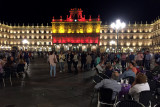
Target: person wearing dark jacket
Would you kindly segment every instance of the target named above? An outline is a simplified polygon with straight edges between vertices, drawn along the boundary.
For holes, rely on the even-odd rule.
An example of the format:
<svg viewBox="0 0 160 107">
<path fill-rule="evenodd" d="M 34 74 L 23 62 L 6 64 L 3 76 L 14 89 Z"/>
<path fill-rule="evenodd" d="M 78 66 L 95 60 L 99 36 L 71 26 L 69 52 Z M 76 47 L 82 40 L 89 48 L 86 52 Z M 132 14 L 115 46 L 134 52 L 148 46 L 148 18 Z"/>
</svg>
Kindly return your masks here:
<svg viewBox="0 0 160 107">
<path fill-rule="evenodd" d="M 86 58 L 87 56 L 84 51 L 81 56 L 81 69 L 85 68 L 83 69 L 85 69 L 86 65 Z"/>
<path fill-rule="evenodd" d="M 106 67 L 105 75 L 107 75 L 110 79 L 111 77 L 113 72 L 113 68 L 111 64 L 107 64 Z"/>
<path fill-rule="evenodd" d="M 71 67 L 73 60 L 73 54 L 69 51 L 67 55 L 67 59 L 68 67 L 68 73 L 71 73 L 72 72 Z"/>
</svg>

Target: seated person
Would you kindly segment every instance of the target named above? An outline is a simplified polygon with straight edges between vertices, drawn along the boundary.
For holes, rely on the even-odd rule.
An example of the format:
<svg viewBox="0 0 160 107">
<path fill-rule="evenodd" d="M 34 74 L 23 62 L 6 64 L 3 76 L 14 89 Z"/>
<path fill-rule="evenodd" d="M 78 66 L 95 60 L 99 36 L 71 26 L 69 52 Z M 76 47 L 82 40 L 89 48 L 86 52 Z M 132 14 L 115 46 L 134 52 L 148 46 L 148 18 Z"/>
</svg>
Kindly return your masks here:
<svg viewBox="0 0 160 107">
<path fill-rule="evenodd" d="M 95 67 L 97 68 L 99 73 L 103 73 L 105 65 L 104 67 L 104 61 L 102 61 Z"/>
<path fill-rule="evenodd" d="M 112 65 L 108 63 L 106 66 L 106 71 L 104 72 L 106 76 L 107 75 L 110 79 L 111 78 L 113 70 L 113 69 Z"/>
<path fill-rule="evenodd" d="M 137 73 L 137 69 L 134 65 L 134 62 L 129 62 L 129 68 L 128 66 L 127 71 L 128 69 L 132 69 L 132 70 L 136 75 Z"/>
<path fill-rule="evenodd" d="M 119 69 L 121 71 L 122 70 L 120 65 L 119 62 L 120 61 L 114 61 L 113 64 L 113 69 Z"/>
<path fill-rule="evenodd" d="M 118 76 L 119 75 L 115 72 L 113 72 L 112 75 L 111 79 L 105 79 L 101 81 L 101 82 L 96 85 L 95 84 L 95 89 L 97 89 L 97 90 L 102 87 L 105 88 L 109 88 L 113 90 L 112 100 L 114 100 L 117 92 L 118 94 L 121 90 L 121 85 L 117 82 Z"/>
<path fill-rule="evenodd" d="M 138 74 L 133 84 L 131 89 L 129 90 L 129 94 L 137 101 L 139 101 L 139 93 L 143 91 L 149 91 L 150 89 L 149 84 L 148 84 L 146 75 L 142 73 L 138 73 Z"/>
<path fill-rule="evenodd" d="M 157 62 L 156 60 L 155 65 L 155 67 L 154 67 L 152 71 L 151 69 L 151 73 L 154 78 L 156 76 L 157 78 L 159 73 L 160 75 L 160 62 Z"/>
<path fill-rule="evenodd" d="M 136 75 L 132 70 L 132 66 L 129 66 L 128 70 L 127 70 L 122 74 L 119 76 L 119 82 L 120 80 L 121 79 L 131 76 L 135 78 L 136 76 Z"/>
</svg>

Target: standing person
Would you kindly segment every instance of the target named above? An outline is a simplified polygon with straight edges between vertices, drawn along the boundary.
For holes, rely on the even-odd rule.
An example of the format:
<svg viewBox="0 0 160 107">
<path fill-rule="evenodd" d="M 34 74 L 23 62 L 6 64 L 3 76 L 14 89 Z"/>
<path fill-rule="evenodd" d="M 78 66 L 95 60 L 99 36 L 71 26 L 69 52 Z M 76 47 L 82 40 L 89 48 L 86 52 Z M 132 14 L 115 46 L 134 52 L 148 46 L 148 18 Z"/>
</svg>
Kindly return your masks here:
<svg viewBox="0 0 160 107">
<path fill-rule="evenodd" d="M 136 62 L 138 66 L 142 66 L 143 65 L 143 61 L 144 55 L 140 52 L 139 51 L 136 57 Z"/>
<path fill-rule="evenodd" d="M 23 54 L 21 50 L 18 55 L 18 59 L 22 59 L 23 58 Z"/>
<path fill-rule="evenodd" d="M 85 71 L 86 63 L 86 55 L 84 51 L 81 56 L 81 70 L 83 67 Z"/>
<path fill-rule="evenodd" d="M 50 75 L 52 78 L 52 70 L 54 70 L 54 77 L 56 77 L 56 68 L 57 58 L 55 54 L 53 53 L 55 52 L 51 52 L 51 55 L 49 56 L 50 70 Z"/>
<path fill-rule="evenodd" d="M 86 58 L 87 62 L 86 60 L 87 66 L 87 70 L 90 70 L 91 66 L 91 64 L 92 58 L 90 54 L 88 53 L 87 57 Z"/>
<path fill-rule="evenodd" d="M 78 55 L 75 51 L 73 59 L 73 63 L 75 70 L 75 74 L 78 74 L 78 67 L 77 69 L 78 61 Z"/>
<path fill-rule="evenodd" d="M 134 61 L 135 57 L 134 53 L 132 52 L 129 56 L 129 58 L 130 62 Z"/>
<path fill-rule="evenodd" d="M 112 65 L 115 57 L 115 54 L 113 53 L 111 53 L 110 56 L 111 63 Z"/>
<path fill-rule="evenodd" d="M 150 70 L 150 68 L 151 56 L 149 52 L 150 51 L 147 51 L 145 56 L 145 60 L 144 63 L 145 61 L 145 66 L 147 70 Z"/>
<path fill-rule="evenodd" d="M 73 60 L 73 54 L 72 56 L 71 51 L 68 51 L 67 57 L 68 69 L 68 73 L 71 73 L 72 72 L 71 67 Z"/>
<path fill-rule="evenodd" d="M 31 51 L 29 52 L 29 56 L 30 62 L 32 58 Z"/>
<path fill-rule="evenodd" d="M 64 72 L 64 68 L 65 56 L 62 51 L 61 51 L 59 55 L 59 62 L 60 68 L 60 72 Z"/>
<path fill-rule="evenodd" d="M 122 53 L 121 60 L 122 69 L 123 71 L 126 67 L 126 57 L 125 53 Z"/>
<path fill-rule="evenodd" d="M 101 62 L 100 55 L 101 54 L 97 54 L 97 58 L 96 56 L 95 62 L 96 66 Z"/>
<path fill-rule="evenodd" d="M 118 62 L 120 59 L 121 58 L 119 53 L 117 53 Z"/>
<path fill-rule="evenodd" d="M 27 48 L 24 53 L 24 59 L 27 64 L 28 67 L 29 65 L 29 55 L 27 51 Z"/>
<path fill-rule="evenodd" d="M 95 53 L 93 51 L 91 54 L 92 59 L 91 64 L 91 68 L 95 67 Z"/>
</svg>

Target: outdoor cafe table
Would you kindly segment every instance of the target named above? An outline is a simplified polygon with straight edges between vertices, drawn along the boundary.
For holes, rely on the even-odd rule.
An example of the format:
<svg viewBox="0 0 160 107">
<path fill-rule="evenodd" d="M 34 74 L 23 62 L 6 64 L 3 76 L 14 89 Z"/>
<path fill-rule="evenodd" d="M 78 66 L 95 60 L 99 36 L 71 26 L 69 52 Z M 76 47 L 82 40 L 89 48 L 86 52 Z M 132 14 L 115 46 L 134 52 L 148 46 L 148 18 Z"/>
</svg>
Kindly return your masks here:
<svg viewBox="0 0 160 107">
<path fill-rule="evenodd" d="M 128 94 L 131 87 L 131 86 L 132 85 L 123 83 L 121 84 L 122 88 L 121 86 L 121 91 L 119 93 L 119 98 L 121 99 L 124 95 Z"/>
</svg>

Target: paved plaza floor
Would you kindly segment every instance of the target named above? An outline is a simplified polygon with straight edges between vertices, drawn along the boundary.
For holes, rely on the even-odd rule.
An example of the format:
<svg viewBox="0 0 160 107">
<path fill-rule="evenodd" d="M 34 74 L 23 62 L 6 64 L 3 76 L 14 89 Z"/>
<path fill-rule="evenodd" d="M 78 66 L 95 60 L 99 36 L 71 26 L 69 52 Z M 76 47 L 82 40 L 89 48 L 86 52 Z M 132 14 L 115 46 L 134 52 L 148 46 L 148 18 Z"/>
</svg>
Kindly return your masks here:
<svg viewBox="0 0 160 107">
<path fill-rule="evenodd" d="M 10 86 L 9 82 L 6 83 L 6 87 L 5 88 L 1 86 L 0 91 L 0 107 L 89 107 L 94 85 L 91 78 L 89 77 L 93 74 L 92 73 L 91 71 L 87 72 L 82 71 L 77 75 L 73 75 L 75 74 L 64 72 L 66 73 L 59 73 L 58 66 L 57 69 L 57 76 L 56 78 L 50 77 L 49 72 L 49 66 L 45 58 L 34 58 L 36 59 L 32 60 L 30 65 L 27 71 L 28 75 L 26 75 L 25 79 L 13 79 L 13 86 Z M 96 105 L 96 100 L 94 100 L 92 106 L 90 107 L 95 107 Z"/>
</svg>

